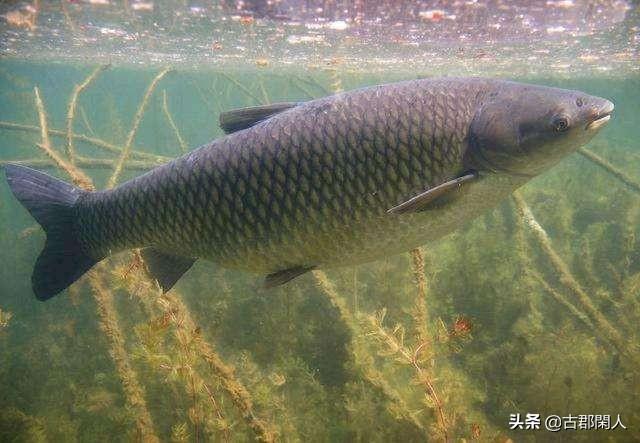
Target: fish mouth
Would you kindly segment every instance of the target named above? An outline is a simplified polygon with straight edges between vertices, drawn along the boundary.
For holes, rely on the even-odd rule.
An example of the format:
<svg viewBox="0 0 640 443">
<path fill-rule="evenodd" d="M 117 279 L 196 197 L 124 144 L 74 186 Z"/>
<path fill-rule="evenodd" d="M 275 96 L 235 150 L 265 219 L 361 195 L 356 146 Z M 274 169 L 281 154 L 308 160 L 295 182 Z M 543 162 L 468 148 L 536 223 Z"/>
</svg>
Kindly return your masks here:
<svg viewBox="0 0 640 443">
<path fill-rule="evenodd" d="M 593 120 L 587 124 L 586 129 L 591 130 L 599 129 L 609 121 L 612 113 L 614 109 L 614 104 L 609 101 L 604 101 L 606 102 L 596 113 Z"/>
</svg>

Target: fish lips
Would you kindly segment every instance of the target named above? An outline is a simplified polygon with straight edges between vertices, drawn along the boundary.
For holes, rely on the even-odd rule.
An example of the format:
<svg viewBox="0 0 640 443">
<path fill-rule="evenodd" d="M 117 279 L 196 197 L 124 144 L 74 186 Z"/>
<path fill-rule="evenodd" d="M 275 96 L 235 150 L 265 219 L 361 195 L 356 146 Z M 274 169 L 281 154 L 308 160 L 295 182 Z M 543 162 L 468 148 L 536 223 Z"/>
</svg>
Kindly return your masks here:
<svg viewBox="0 0 640 443">
<path fill-rule="evenodd" d="M 610 119 L 612 113 L 614 109 L 614 104 L 606 99 L 605 104 L 598 110 L 594 113 L 593 120 L 589 122 L 586 126 L 585 130 L 596 130 L 600 128 L 606 124 Z"/>
</svg>

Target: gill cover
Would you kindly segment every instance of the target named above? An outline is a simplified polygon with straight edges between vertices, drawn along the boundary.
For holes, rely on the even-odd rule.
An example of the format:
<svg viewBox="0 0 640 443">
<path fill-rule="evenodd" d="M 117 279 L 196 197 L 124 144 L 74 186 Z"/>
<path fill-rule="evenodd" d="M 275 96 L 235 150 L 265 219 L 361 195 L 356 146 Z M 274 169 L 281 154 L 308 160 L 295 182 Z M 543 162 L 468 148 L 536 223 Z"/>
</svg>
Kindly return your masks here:
<svg viewBox="0 0 640 443">
<path fill-rule="evenodd" d="M 501 164 L 507 161 L 514 149 L 518 149 L 519 141 L 518 130 L 514 116 L 522 111 L 515 101 L 502 97 L 498 97 L 498 93 L 491 93 L 489 101 L 483 104 L 476 113 L 471 123 L 469 133 L 469 143 L 467 153 L 465 157 L 465 167 L 470 168 L 497 170 L 501 169 Z"/>
</svg>

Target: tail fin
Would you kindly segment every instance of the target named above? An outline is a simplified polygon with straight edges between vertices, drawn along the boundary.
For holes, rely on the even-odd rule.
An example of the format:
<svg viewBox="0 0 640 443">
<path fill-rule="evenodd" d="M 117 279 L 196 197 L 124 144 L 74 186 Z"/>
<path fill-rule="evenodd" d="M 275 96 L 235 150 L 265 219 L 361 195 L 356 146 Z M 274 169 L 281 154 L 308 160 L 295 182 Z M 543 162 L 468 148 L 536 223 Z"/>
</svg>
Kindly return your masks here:
<svg viewBox="0 0 640 443">
<path fill-rule="evenodd" d="M 47 236 L 44 248 L 36 262 L 32 276 L 32 287 L 37 298 L 42 301 L 49 299 L 69 286 L 93 266 L 97 261 L 84 253 L 74 231 L 74 204 L 85 191 L 48 175 L 30 168 L 13 164 L 6 164 L 5 169 L 7 181 L 13 193 L 43 228 Z"/>
</svg>

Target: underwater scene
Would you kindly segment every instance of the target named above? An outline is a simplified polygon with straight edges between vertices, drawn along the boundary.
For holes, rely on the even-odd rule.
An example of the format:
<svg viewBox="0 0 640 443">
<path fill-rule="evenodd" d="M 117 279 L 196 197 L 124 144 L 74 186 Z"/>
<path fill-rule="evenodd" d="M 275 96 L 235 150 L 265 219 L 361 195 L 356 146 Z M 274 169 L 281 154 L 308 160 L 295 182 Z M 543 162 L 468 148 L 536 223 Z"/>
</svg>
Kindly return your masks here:
<svg viewBox="0 0 640 443">
<path fill-rule="evenodd" d="M 205 0 L 37 0 L 0 3 L 0 442 L 298 442 L 640 442 L 640 19 L 639 2 L 615 0 L 471 1 Z M 40 195 L 108 190 L 182 156 L 199 164 L 193 150 L 216 139 L 243 140 L 291 114 L 287 129 L 325 125 L 322 115 L 294 114 L 309 101 L 376 85 L 446 77 L 480 77 L 581 91 L 576 103 L 600 97 L 616 105 L 573 131 L 600 130 L 586 145 L 576 141 L 567 152 L 537 133 L 530 137 L 550 149 L 526 160 L 526 174 L 493 163 L 491 142 L 482 153 L 489 174 L 521 177 L 495 204 L 472 193 L 485 171 L 469 169 L 439 182 L 435 198 L 424 185 L 415 198 L 389 209 L 388 217 L 428 217 L 462 205 L 460 211 L 437 219 L 456 226 L 406 249 L 402 233 L 375 259 L 318 264 L 294 262 L 299 251 L 321 254 L 328 242 L 349 247 L 338 228 L 335 241 L 297 234 L 317 222 L 309 218 L 281 221 L 275 213 L 260 214 L 296 241 L 284 250 L 281 268 L 270 268 L 269 246 L 238 258 L 168 262 L 159 274 L 153 257 L 137 247 L 109 247 L 69 281 L 59 282 L 58 262 L 37 257 L 55 242 L 47 213 L 27 210 L 38 197 L 17 188 L 37 185 Z M 260 106 L 270 114 L 246 123 L 227 111 Z M 178 211 L 162 235 L 168 238 L 191 222 Z M 524 98 L 500 118 L 508 122 L 535 105 Z M 399 112 L 420 120 L 418 110 L 387 108 L 380 119 Z M 577 116 L 553 121 L 555 131 L 564 132 Z M 16 165 L 32 168 L 77 186 L 68 187 Z M 356 111 L 344 114 L 350 128 L 360 125 Z M 189 193 L 175 201 L 161 200 L 153 205 L 184 205 Z M 331 175 L 342 167 L 333 160 L 321 164 Z M 250 231 L 261 222 L 229 219 Z M 451 92 L 450 111 L 467 98 Z M 133 230 L 145 230 L 147 221 L 133 217 Z M 131 213 L 145 213 L 140 201 L 129 204 Z M 106 226 L 122 237 L 117 217 Z M 477 215 L 466 217 L 464 206 L 480 207 Z M 368 249 L 377 239 L 370 236 L 359 247 Z M 486 182 L 486 195 L 502 182 Z M 562 154 L 550 167 L 535 167 Z M 225 199 L 238 190 L 221 187 Z M 316 197 L 310 180 L 309 206 Z M 541 94 L 569 94 L 542 88 Z M 472 143 L 464 131 L 459 143 Z"/>
</svg>

